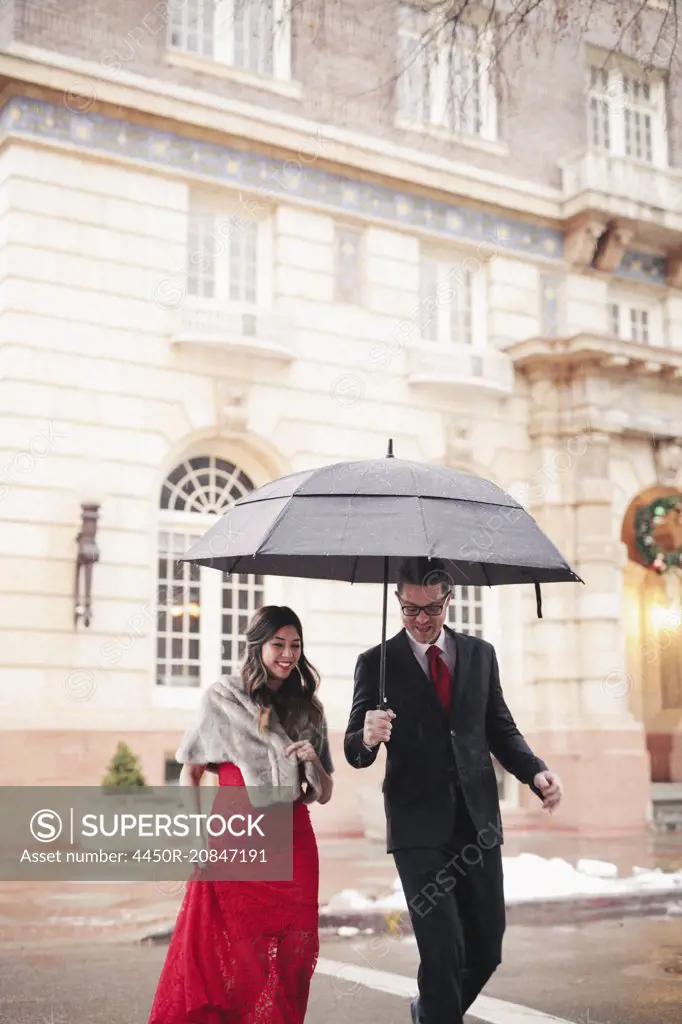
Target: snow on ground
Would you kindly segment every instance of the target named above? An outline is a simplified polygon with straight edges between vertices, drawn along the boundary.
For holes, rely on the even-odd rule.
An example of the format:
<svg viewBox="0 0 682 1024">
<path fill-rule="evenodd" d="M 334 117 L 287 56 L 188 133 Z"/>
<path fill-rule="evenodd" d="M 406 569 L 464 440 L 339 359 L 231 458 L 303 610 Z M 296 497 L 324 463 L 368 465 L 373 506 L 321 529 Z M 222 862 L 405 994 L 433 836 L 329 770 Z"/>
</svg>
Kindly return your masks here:
<svg viewBox="0 0 682 1024">
<path fill-rule="evenodd" d="M 576 867 L 559 858 L 548 859 L 528 853 L 503 859 L 505 895 L 508 904 L 555 898 L 585 896 L 607 896 L 615 894 L 657 892 L 682 892 L 682 871 L 667 874 L 659 869 L 652 870 L 635 868 L 631 876 L 619 879 L 617 867 L 611 863 L 587 859 L 579 860 Z M 332 897 L 325 909 L 329 911 L 401 911 L 407 908 L 400 881 L 396 879 L 391 893 L 375 900 L 365 896 L 355 890 L 343 890 Z M 456 866 L 452 876 L 457 877 Z M 462 863 L 461 871 L 467 867 Z"/>
</svg>

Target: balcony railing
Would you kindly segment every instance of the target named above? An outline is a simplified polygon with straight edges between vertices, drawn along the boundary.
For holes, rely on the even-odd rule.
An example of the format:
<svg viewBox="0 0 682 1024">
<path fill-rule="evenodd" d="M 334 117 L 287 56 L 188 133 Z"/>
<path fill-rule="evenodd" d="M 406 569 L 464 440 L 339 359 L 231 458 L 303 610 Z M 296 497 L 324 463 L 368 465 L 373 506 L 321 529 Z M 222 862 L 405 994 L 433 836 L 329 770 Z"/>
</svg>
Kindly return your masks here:
<svg viewBox="0 0 682 1024">
<path fill-rule="evenodd" d="M 660 168 L 597 150 L 589 149 L 561 162 L 564 198 L 569 216 L 589 209 L 598 210 L 631 219 L 648 221 L 676 230 L 682 230 L 682 171 L 676 168 Z"/>
<path fill-rule="evenodd" d="M 216 306 L 208 302 L 192 301 L 188 299 L 183 306 L 172 314 L 170 330 L 171 342 L 175 345 L 203 346 L 231 353 L 237 353 L 287 363 L 295 358 L 295 327 L 290 319 L 264 309 Z"/>
<path fill-rule="evenodd" d="M 510 394 L 514 386 L 514 370 L 512 362 L 504 352 L 494 349 L 482 349 L 464 345 L 455 345 L 448 347 L 429 348 L 427 342 L 422 341 L 408 350 L 407 357 L 408 384 L 415 386 L 444 390 L 468 388 L 500 394 Z"/>
</svg>

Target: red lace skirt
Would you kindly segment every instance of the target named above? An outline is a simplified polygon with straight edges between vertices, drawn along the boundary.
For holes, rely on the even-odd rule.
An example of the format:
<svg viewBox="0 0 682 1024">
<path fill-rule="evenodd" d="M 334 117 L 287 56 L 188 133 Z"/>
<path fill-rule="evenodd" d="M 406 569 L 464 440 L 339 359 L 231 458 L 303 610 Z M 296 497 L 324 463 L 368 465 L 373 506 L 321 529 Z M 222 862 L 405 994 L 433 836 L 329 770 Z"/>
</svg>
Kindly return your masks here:
<svg viewBox="0 0 682 1024">
<path fill-rule="evenodd" d="M 312 977 L 319 953 L 318 916 L 318 893 L 319 871 L 318 851 L 307 805 L 297 802 L 293 808 L 293 879 L 287 882 L 190 880 L 180 909 L 150 1014 L 149 1024 L 303 1024 Z M 219 765 L 219 785 L 245 785 L 240 770 L 231 763 Z"/>
</svg>

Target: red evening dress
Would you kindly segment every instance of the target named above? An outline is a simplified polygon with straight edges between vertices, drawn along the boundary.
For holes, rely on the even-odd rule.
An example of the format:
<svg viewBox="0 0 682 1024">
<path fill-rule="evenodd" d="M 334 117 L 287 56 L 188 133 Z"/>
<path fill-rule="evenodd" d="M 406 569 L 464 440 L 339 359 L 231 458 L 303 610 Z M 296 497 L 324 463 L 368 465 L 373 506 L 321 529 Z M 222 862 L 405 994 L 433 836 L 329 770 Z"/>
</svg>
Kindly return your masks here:
<svg viewBox="0 0 682 1024">
<path fill-rule="evenodd" d="M 291 881 L 230 881 L 190 879 L 176 922 L 152 1007 L 149 1024 L 304 1024 L 310 986 L 319 953 L 318 850 L 307 804 L 297 801 L 293 806 L 293 876 Z M 218 776 L 220 786 L 244 786 L 244 778 L 236 764 L 220 764 Z"/>
</svg>

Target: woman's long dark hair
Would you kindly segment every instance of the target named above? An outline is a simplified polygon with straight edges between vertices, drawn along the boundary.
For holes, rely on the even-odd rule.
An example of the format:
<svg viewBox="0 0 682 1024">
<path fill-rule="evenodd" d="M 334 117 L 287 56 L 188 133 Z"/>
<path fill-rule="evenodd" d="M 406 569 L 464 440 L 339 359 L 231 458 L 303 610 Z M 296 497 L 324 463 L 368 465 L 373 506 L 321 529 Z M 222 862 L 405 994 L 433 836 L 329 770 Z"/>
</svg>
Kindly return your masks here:
<svg viewBox="0 0 682 1024">
<path fill-rule="evenodd" d="M 241 668 L 241 672 L 247 691 L 259 708 L 259 730 L 267 728 L 273 709 L 287 733 L 299 733 L 307 726 L 315 732 L 319 729 L 323 716 L 323 709 L 316 695 L 320 680 L 318 672 L 305 657 L 303 632 L 300 620 L 293 610 L 286 606 L 267 605 L 260 608 L 251 619 L 246 632 L 246 656 Z M 291 626 L 297 630 L 301 644 L 301 651 L 298 663 L 276 691 L 267 686 L 267 673 L 262 660 L 262 648 L 281 628 Z"/>
</svg>

